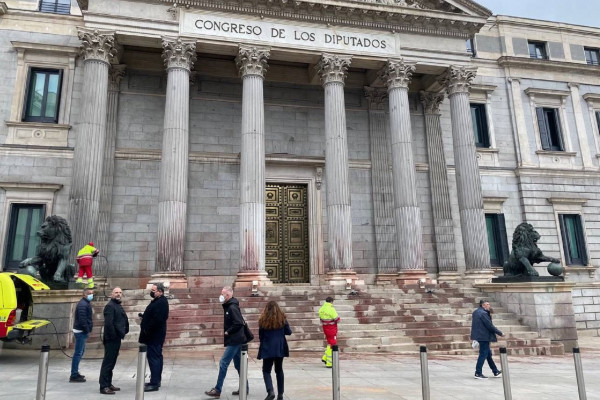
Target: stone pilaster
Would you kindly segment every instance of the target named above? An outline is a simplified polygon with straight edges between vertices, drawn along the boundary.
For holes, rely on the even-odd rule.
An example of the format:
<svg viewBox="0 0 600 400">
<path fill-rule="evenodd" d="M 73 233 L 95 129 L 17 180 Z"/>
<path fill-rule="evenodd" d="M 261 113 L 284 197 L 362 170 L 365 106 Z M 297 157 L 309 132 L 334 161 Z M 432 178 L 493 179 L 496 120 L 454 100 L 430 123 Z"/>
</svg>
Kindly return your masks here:
<svg viewBox="0 0 600 400">
<path fill-rule="evenodd" d="M 490 257 L 487 238 L 487 232 L 483 207 L 482 191 L 477 158 L 469 99 L 469 89 L 472 80 L 476 74 L 476 70 L 472 68 L 451 66 L 445 75 L 440 78 L 440 82 L 446 89 L 450 100 L 453 142 L 458 198 L 464 252 L 467 272 L 490 270 Z"/>
<path fill-rule="evenodd" d="M 69 218 L 72 234 L 73 243 L 72 248 L 74 253 L 90 241 L 97 240 L 97 230 L 99 218 L 101 183 L 105 152 L 108 96 L 109 66 L 110 61 L 116 53 L 114 32 L 87 29 L 81 28 L 78 35 L 82 43 L 81 54 L 84 60 L 84 70 L 81 119 L 77 132 L 74 152 L 72 181 L 69 198 Z"/>
<path fill-rule="evenodd" d="M 114 157 L 117 127 L 120 82 L 125 74 L 126 65 L 111 65 L 109 71 L 108 101 L 107 118 L 107 130 L 101 186 L 100 201 L 100 209 L 97 233 L 98 242 L 95 247 L 99 249 L 105 255 L 108 249 L 108 241 L 110 219 L 111 215 L 114 169 L 115 161 Z M 94 274 L 97 275 L 99 271 L 103 272 L 106 271 L 106 259 L 100 256 L 95 263 L 98 267 Z"/>
<path fill-rule="evenodd" d="M 372 195 L 375 226 L 375 234 L 377 257 L 377 283 L 395 283 L 397 275 L 397 257 L 396 229 L 394 220 L 392 180 L 390 169 L 389 143 L 387 117 L 385 110 L 385 101 L 388 95 L 387 90 L 373 87 L 365 87 L 365 94 L 369 107 L 369 132 L 370 138 L 371 172 Z"/>
<path fill-rule="evenodd" d="M 264 142 L 265 132 L 263 84 L 268 58 L 270 54 L 268 49 L 244 45 L 240 45 L 236 61 L 243 84 L 241 137 L 240 182 L 240 269 L 235 285 L 252 285 L 253 280 L 259 281 L 260 286 L 270 283 L 265 270 L 265 146 Z"/>
<path fill-rule="evenodd" d="M 344 95 L 344 82 L 352 57 L 329 54 L 323 54 L 317 67 L 321 78 L 325 93 L 325 110 L 326 158 L 326 189 L 327 203 L 329 271 L 348 271 L 352 269 L 352 227 L 349 182 L 349 171 L 345 108 Z"/>
<path fill-rule="evenodd" d="M 156 267 L 156 272 L 167 272 L 171 274 L 183 273 L 183 259 L 185 239 L 188 187 L 189 135 L 189 100 L 190 72 L 196 59 L 196 46 L 194 41 L 185 41 L 180 38 L 164 38 L 162 42 L 163 50 L 162 56 L 166 67 L 168 76 L 167 81 L 162 154 L 160 169 L 160 184 L 158 210 L 158 229 Z"/>
<path fill-rule="evenodd" d="M 407 270 L 423 270 L 423 256 L 420 212 L 416 189 L 416 175 L 412 145 L 412 133 L 408 95 L 408 86 L 416 65 L 400 60 L 394 60 L 390 59 L 381 74 L 382 80 L 387 84 L 389 100 L 390 120 L 390 142 L 392 154 L 392 171 L 394 194 L 394 216 L 396 227 L 396 237 L 399 257 L 397 266 L 400 273 Z"/>
<path fill-rule="evenodd" d="M 445 97 L 442 93 L 428 92 L 421 91 L 420 96 L 424 111 L 430 182 L 436 251 L 439 275 L 457 273 L 457 268 L 454 229 L 451 211 L 446 161 L 443 144 L 439 107 Z"/>
</svg>

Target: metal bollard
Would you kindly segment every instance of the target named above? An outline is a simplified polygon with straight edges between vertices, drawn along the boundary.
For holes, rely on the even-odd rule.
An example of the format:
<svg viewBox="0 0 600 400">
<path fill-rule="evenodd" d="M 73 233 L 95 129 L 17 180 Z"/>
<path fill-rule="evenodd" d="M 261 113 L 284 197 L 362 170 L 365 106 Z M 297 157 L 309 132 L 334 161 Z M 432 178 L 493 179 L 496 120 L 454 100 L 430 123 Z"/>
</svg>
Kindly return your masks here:
<svg viewBox="0 0 600 400">
<path fill-rule="evenodd" d="M 573 348 L 573 352 L 576 374 L 577 381 L 579 396 L 579 400 L 587 400 L 587 397 L 585 387 L 582 364 L 581 360 L 580 349 L 577 347 Z"/>
<path fill-rule="evenodd" d="M 49 355 L 50 345 L 43 345 L 41 348 L 40 364 L 39 365 L 38 378 L 36 396 L 36 400 L 42 400 L 46 398 L 46 391 L 47 377 L 49 361 Z"/>
<path fill-rule="evenodd" d="M 420 346 L 420 352 L 421 370 L 422 390 L 423 400 L 430 400 L 430 396 L 429 375 L 428 368 L 427 347 L 425 346 Z"/>
<path fill-rule="evenodd" d="M 505 400 L 512 400 L 512 394 L 511 390 L 509 370 L 507 358 L 507 351 L 505 347 L 500 347 L 500 356 L 502 372 L 503 386 L 504 388 Z"/>
<path fill-rule="evenodd" d="M 241 348 L 241 363 L 240 367 L 239 390 L 239 400 L 247 400 L 248 390 L 247 392 L 248 384 L 248 344 L 243 344 Z"/>
<path fill-rule="evenodd" d="M 144 400 L 144 385 L 146 365 L 147 347 L 146 345 L 140 345 L 139 348 L 137 369 L 136 392 L 135 400 Z"/>
<path fill-rule="evenodd" d="M 333 396 L 333 400 L 340 400 L 341 396 L 340 383 L 340 376 L 339 353 L 339 347 L 336 345 L 331 346 L 332 352 L 332 382 Z"/>
</svg>

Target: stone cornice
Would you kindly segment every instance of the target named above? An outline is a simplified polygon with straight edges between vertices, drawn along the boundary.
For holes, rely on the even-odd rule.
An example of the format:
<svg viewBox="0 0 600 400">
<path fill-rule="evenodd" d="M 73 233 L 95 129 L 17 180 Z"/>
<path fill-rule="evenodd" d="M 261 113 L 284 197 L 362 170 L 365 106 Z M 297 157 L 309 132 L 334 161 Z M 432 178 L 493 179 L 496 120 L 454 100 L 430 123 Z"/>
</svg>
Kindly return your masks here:
<svg viewBox="0 0 600 400">
<path fill-rule="evenodd" d="M 594 171 L 589 170 L 585 171 L 580 170 L 552 169 L 529 167 L 519 167 L 515 169 L 515 174 L 518 176 L 557 177 L 558 178 L 572 178 L 595 179 L 600 179 L 600 172 Z"/>
<path fill-rule="evenodd" d="M 476 84 L 472 84 L 470 88 L 471 93 L 472 92 L 481 92 L 490 93 L 494 91 L 497 87 L 496 85 L 488 85 Z"/>
<path fill-rule="evenodd" d="M 583 35 L 589 37 L 596 35 L 600 36 L 600 28 L 594 27 L 589 27 L 580 25 L 570 24 L 562 22 L 557 22 L 516 17 L 506 16 L 496 16 L 494 21 L 498 24 L 505 25 L 509 25 L 512 27 L 520 27 L 528 30 L 532 28 L 540 29 L 544 29 L 555 32 L 559 32 L 565 34 L 570 34 Z"/>
<path fill-rule="evenodd" d="M 183 5 L 192 8 L 197 8 L 247 14 L 265 17 L 279 18 L 344 26 L 349 26 L 371 28 L 395 31 L 405 31 L 438 36 L 446 36 L 466 38 L 478 32 L 485 24 L 491 13 L 482 7 L 475 7 L 474 3 L 461 0 L 454 1 L 470 8 L 475 15 L 418 8 L 404 7 L 394 4 L 385 4 L 380 2 L 328 0 L 323 0 L 319 2 L 304 0 L 296 0 L 292 2 L 285 0 L 186 0 Z M 173 0 L 153 0 L 155 2 L 172 6 Z"/>
<path fill-rule="evenodd" d="M 587 203 L 588 199 L 584 198 L 562 197 L 550 197 L 546 199 L 549 203 L 554 205 L 557 204 L 583 205 Z"/>
<path fill-rule="evenodd" d="M 587 93 L 582 96 L 585 101 L 590 105 L 594 107 L 600 108 L 600 94 L 594 93 Z"/>
<path fill-rule="evenodd" d="M 0 188 L 7 190 L 22 190 L 24 189 L 29 191 L 33 190 L 46 191 L 53 191 L 55 192 L 59 190 L 63 187 L 63 184 L 40 183 L 18 182 L 0 182 Z"/>
<path fill-rule="evenodd" d="M 577 63 L 561 61 L 534 59 L 525 57 L 504 56 L 497 59 L 499 67 L 517 67 L 525 69 L 541 70 L 546 71 L 593 75 L 597 76 L 600 72 L 600 66 L 589 65 L 582 63 Z"/>
<path fill-rule="evenodd" d="M 535 88 L 527 88 L 524 92 L 530 97 L 537 97 L 535 96 L 544 97 L 555 97 L 563 99 L 569 96 L 571 93 L 570 91 L 562 90 L 545 89 Z"/>
<path fill-rule="evenodd" d="M 48 52 L 54 54 L 64 54 L 72 56 L 76 56 L 80 51 L 80 47 L 70 46 L 55 45 L 40 43 L 25 42 L 15 41 L 11 41 L 11 43 L 16 50 L 32 51 L 39 52 Z"/>
</svg>

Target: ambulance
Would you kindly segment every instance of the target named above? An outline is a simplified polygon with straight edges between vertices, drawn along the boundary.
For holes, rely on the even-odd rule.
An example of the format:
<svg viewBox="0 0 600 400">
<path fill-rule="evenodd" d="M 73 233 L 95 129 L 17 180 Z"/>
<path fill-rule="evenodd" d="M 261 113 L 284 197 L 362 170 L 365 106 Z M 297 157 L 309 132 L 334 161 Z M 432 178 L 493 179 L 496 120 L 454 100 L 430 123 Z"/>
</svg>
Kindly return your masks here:
<svg viewBox="0 0 600 400">
<path fill-rule="evenodd" d="M 34 330 L 50 323 L 50 321 L 41 319 L 33 319 L 33 291 L 50 290 L 47 285 L 35 278 L 29 275 L 7 272 L 0 272 L 0 341 L 17 341 L 24 344 L 31 342 L 30 335 Z"/>
</svg>

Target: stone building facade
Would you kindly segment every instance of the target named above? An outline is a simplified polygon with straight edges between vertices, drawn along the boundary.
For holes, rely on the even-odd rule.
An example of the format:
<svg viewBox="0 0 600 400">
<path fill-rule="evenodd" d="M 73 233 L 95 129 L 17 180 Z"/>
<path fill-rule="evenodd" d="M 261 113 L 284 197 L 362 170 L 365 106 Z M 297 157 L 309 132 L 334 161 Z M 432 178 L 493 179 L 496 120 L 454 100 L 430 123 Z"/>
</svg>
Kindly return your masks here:
<svg viewBox="0 0 600 400">
<path fill-rule="evenodd" d="M 92 239 L 106 257 L 100 263 L 102 272 L 126 286 L 138 287 L 155 275 L 189 286 L 236 284 L 345 284 L 347 280 L 371 283 L 405 283 L 427 278 L 453 282 L 487 280 L 507 257 L 513 229 L 524 220 L 534 225 L 542 237 L 538 246 L 548 255 L 561 259 L 576 287 L 572 294 L 579 328 L 596 335 L 600 326 L 600 297 L 596 271 L 600 263 L 600 68 L 598 64 L 600 29 L 495 15 L 471 0 L 342 1 L 296 2 L 187 0 L 175 3 L 164 0 L 22 0 L 0 2 L 0 63 L 4 72 L 0 94 L 0 195 L 0 269 L 11 269 L 35 247 L 34 228 L 44 215 L 59 214 L 70 220 L 74 251 Z"/>
</svg>

